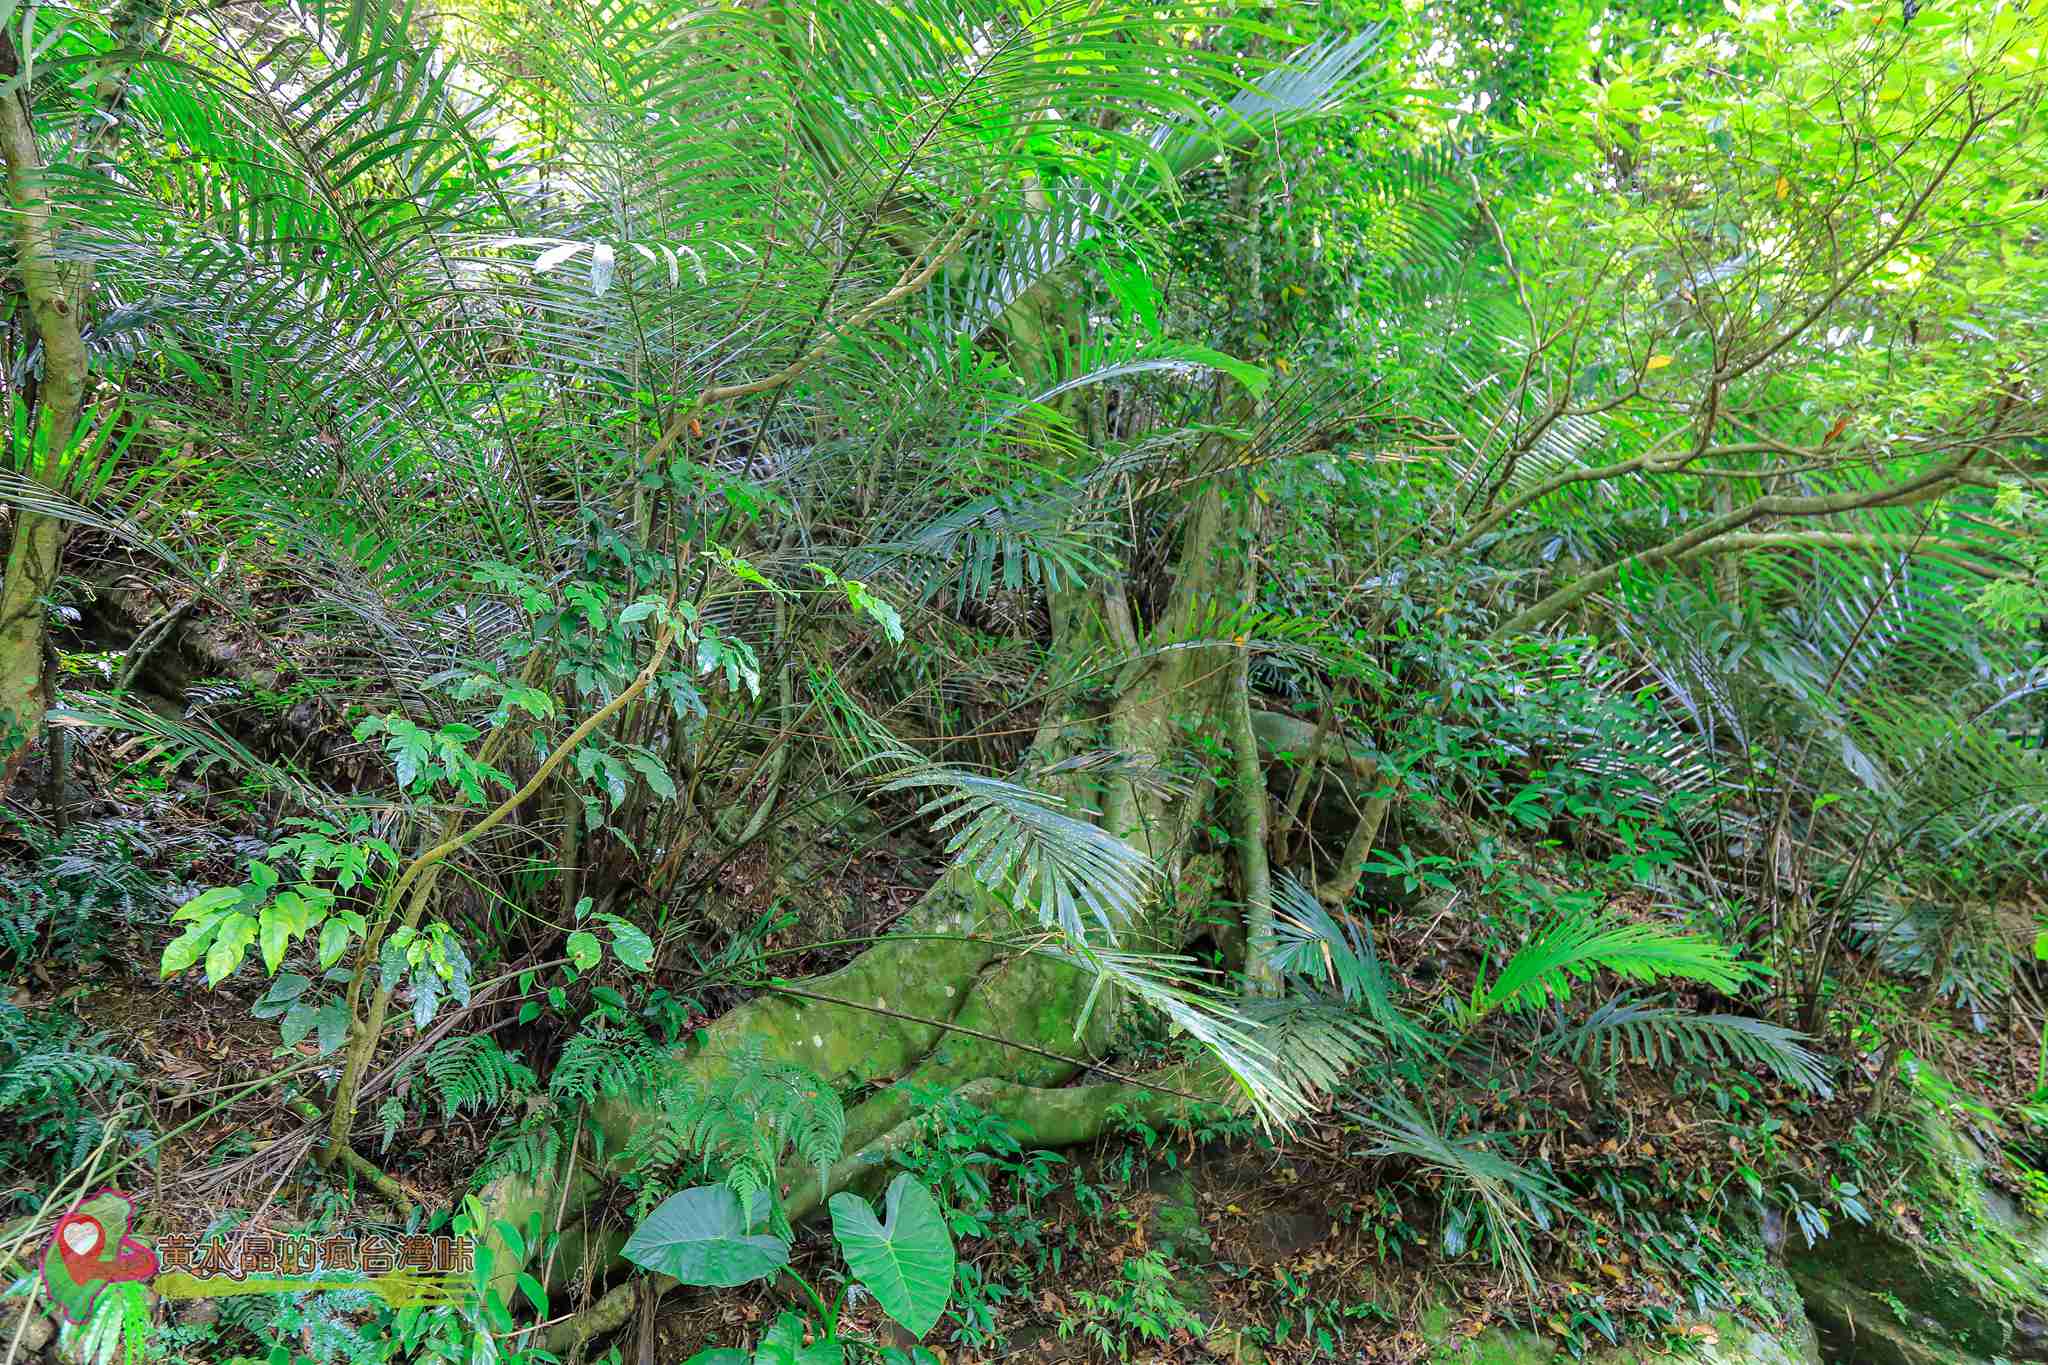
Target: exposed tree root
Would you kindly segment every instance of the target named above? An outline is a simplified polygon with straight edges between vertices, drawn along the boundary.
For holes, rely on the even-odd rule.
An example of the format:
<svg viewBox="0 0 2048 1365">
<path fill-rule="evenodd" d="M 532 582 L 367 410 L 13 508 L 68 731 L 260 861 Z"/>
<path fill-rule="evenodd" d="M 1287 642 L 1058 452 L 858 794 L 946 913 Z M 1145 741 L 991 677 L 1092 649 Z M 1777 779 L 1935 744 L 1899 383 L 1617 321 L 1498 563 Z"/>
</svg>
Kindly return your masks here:
<svg viewBox="0 0 2048 1365">
<path fill-rule="evenodd" d="M 1001 954 L 986 936 L 1012 927 L 1010 913 L 956 874 L 935 887 L 910 913 L 900 930 L 834 973 L 756 997 L 713 1023 L 706 1045 L 683 1062 L 704 1081 L 719 1075 L 743 1049 L 765 1060 L 803 1064 L 845 1095 L 883 1085 L 848 1113 L 846 1149 L 857 1157 L 910 1121 L 915 1089 L 944 1089 L 966 1094 L 983 1085 L 1010 1085 L 1054 1095 L 1098 1053 L 1116 1006 L 1099 1001 L 1088 1030 L 1076 1032 L 1093 979 L 1072 964 L 1036 953 Z M 491 1218 L 522 1226 L 536 1213 L 562 1234 L 557 1279 L 607 1272 L 620 1237 L 586 1225 L 581 1213 L 604 1186 L 606 1171 L 578 1158 L 567 1172 L 543 1179 L 500 1178 L 482 1196 Z M 595 1106 L 592 1126 L 604 1152 L 620 1153 L 634 1132 L 668 1118 L 646 1100 L 623 1096 Z M 792 1175 L 784 1208 L 794 1218 L 815 1203 L 815 1176 Z M 501 1240 L 494 1238 L 494 1286 L 508 1298 L 518 1269 Z M 1068 1125 L 1063 1102 L 1047 1111 L 1057 1131 Z M 1162 1101 L 1190 1104 L 1186 1096 L 1166 1095 Z"/>
<path fill-rule="evenodd" d="M 1027 1128 L 1035 1145 L 1054 1148 L 1072 1146 L 1100 1137 L 1115 1117 L 1123 1116 L 1150 1123 L 1187 1117 L 1197 1106 L 1189 1094 L 1211 1094 L 1219 1104 L 1229 1096 L 1229 1081 L 1221 1069 L 1203 1064 L 1166 1068 L 1147 1080 L 1052 1088 L 984 1077 L 959 1087 L 958 1098 L 980 1109 Z M 792 1222 L 812 1212 L 832 1194 L 843 1190 L 870 1191 L 892 1167 L 892 1158 L 909 1150 L 919 1134 L 916 1121 L 907 1117 L 872 1138 L 833 1167 L 821 1183 L 810 1169 L 786 1171 L 789 1192 L 783 1200 Z M 613 1287 L 590 1307 L 553 1327 L 544 1341 L 548 1350 L 562 1355 L 627 1325 L 640 1302 L 639 1277 Z M 677 1281 L 659 1274 L 650 1278 L 657 1296 L 676 1286 Z"/>
</svg>

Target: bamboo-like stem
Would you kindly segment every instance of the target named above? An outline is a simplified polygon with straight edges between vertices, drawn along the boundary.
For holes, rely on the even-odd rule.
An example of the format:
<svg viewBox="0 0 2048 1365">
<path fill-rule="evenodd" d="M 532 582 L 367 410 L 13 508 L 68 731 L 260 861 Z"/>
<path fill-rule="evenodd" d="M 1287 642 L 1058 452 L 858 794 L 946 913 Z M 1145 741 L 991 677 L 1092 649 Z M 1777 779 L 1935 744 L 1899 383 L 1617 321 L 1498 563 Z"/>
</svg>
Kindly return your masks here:
<svg viewBox="0 0 2048 1365">
<path fill-rule="evenodd" d="M 389 1008 L 392 990 L 381 986 L 374 994 L 367 1017 L 357 1018 L 353 1006 L 392 916 L 405 892 L 419 881 L 419 889 L 408 904 L 402 927 L 415 929 L 425 909 L 431 882 L 420 882 L 421 875 L 462 850 L 517 811 L 538 792 L 582 742 L 646 690 L 664 662 L 674 639 L 673 625 L 664 625 L 656 638 L 652 655 L 644 668 L 619 695 L 586 718 L 561 742 L 525 784 L 477 823 L 446 838 L 419 855 L 392 884 L 370 934 L 364 940 L 351 989 L 351 1038 L 330 1118 L 328 1140 L 322 1151 L 323 1162 L 346 1161 L 357 1096 Z"/>
</svg>

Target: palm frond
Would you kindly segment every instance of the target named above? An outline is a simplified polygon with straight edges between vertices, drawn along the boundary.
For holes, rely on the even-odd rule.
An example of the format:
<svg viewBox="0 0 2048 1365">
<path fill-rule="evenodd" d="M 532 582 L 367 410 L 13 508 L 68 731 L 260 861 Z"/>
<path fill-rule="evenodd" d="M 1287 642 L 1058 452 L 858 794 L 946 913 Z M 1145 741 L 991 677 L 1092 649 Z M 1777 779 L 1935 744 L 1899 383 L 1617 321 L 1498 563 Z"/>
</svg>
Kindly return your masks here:
<svg viewBox="0 0 2048 1365">
<path fill-rule="evenodd" d="M 1471 1200 L 1484 1224 L 1488 1249 L 1502 1266 L 1512 1271 L 1531 1293 L 1537 1282 L 1529 1245 L 1530 1228 L 1545 1229 L 1569 1208 L 1569 1195 L 1549 1175 L 1504 1156 L 1494 1145 L 1502 1139 L 1488 1134 L 1449 1135 L 1432 1116 L 1399 1093 L 1380 1098 L 1368 1109 L 1351 1111 L 1349 1116 L 1371 1139 L 1368 1156 L 1405 1158 L 1440 1174 L 1454 1192 Z M 1463 1240 L 1449 1235 L 1445 1240 L 1455 1243 Z"/>
<path fill-rule="evenodd" d="M 1475 997 L 1483 1010 L 1524 1010 L 1569 998 L 1573 983 L 1589 981 L 1603 970 L 1643 984 L 1678 978 L 1732 993 L 1754 979 L 1755 973 L 1720 942 L 1653 924 L 1605 921 L 1593 912 L 1590 896 L 1561 897 L 1558 912 L 1500 966 L 1493 981 L 1475 983 Z"/>
<path fill-rule="evenodd" d="M 283 795 L 303 809 L 331 812 L 340 800 L 335 794 L 317 787 L 292 770 L 260 758 L 244 744 L 199 717 L 172 718 L 124 694 L 94 694 L 50 711 L 52 724 L 103 728 L 129 737 L 118 753 L 135 755 L 136 761 L 191 767 L 195 775 L 203 775 L 218 766 Z"/>
<path fill-rule="evenodd" d="M 1760 1019 L 1728 1014 L 1697 1014 L 1674 1006 L 1637 1001 L 1623 994 L 1598 1004 L 1583 1020 L 1541 1040 L 1540 1047 L 1569 1056 L 1575 1064 L 1589 1064 L 1605 1070 L 1625 1062 L 1663 1066 L 1688 1061 L 1763 1068 L 1784 1081 L 1825 1097 L 1833 1093 L 1827 1060 L 1810 1049 L 1804 1034 Z"/>
<path fill-rule="evenodd" d="M 1090 942 L 1099 931 L 1103 941 L 1113 946 L 1121 929 L 1128 927 L 1156 890 L 1157 870 L 1141 852 L 1097 826 L 1059 809 L 1053 799 L 1008 781 L 942 765 L 918 765 L 880 785 L 879 792 L 934 791 L 919 813 L 936 816 L 934 829 L 950 832 L 946 850 L 979 884 L 1018 907 L 1026 908 L 1076 943 Z"/>
<path fill-rule="evenodd" d="M 1340 924 L 1316 896 L 1291 875 L 1283 872 L 1274 877 L 1274 932 L 1271 941 L 1254 948 L 1265 952 L 1278 970 L 1336 990 L 1343 1003 L 1361 1012 L 1374 1028 L 1409 1050 L 1430 1056 L 1440 1050 L 1440 1043 L 1396 1005 L 1393 985 L 1374 948 L 1370 926 L 1347 920 Z"/>
</svg>

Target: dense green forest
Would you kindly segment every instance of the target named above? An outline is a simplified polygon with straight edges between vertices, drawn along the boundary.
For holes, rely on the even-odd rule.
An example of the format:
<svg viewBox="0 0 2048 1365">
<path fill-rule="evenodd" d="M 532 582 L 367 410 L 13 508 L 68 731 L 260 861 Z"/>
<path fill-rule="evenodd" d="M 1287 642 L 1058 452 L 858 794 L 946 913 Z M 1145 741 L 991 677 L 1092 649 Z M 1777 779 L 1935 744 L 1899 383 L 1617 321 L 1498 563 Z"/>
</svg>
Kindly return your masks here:
<svg viewBox="0 0 2048 1365">
<path fill-rule="evenodd" d="M 2048 1353 L 2048 7 L 2031 0 L 492 0 L 0 0 L 0 379 L 7 407 L 0 526 L 0 1362 L 928 1365 L 963 1360 L 2012 1362 Z"/>
</svg>

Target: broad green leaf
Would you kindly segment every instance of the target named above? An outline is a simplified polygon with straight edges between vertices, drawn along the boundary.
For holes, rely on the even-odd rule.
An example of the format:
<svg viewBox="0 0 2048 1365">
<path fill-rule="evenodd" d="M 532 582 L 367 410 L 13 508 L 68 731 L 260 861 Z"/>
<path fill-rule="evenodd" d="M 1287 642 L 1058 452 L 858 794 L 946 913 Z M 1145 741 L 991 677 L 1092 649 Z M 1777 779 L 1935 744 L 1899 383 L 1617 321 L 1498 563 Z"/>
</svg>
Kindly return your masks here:
<svg viewBox="0 0 2048 1365">
<path fill-rule="evenodd" d="M 324 1058 L 336 1051 L 346 1039 L 350 1022 L 348 1010 L 343 1002 L 337 1000 L 326 1003 L 317 1014 L 314 1021 L 317 1037 L 317 1044 L 320 1056 Z"/>
<path fill-rule="evenodd" d="M 341 919 L 329 919 L 321 928 L 319 943 L 319 963 L 323 969 L 333 966 L 346 951 L 351 935 L 350 926 Z"/>
<path fill-rule="evenodd" d="M 643 749 L 635 748 L 623 751 L 627 763 L 647 780 L 650 789 L 664 800 L 673 800 L 677 793 L 677 787 L 659 757 Z"/>
<path fill-rule="evenodd" d="M 824 1337 L 807 1346 L 803 1341 L 805 1324 L 796 1314 L 784 1311 L 762 1339 L 753 1357 L 753 1365 L 841 1365 L 844 1358 L 843 1347 L 836 1338 Z"/>
<path fill-rule="evenodd" d="M 259 944 L 267 973 L 274 975 L 280 966 L 294 931 L 294 918 L 289 909 L 274 901 L 259 911 Z"/>
<path fill-rule="evenodd" d="M 172 916 L 173 921 L 184 921 L 200 920 L 241 904 L 244 894 L 243 887 L 215 887 L 202 892 L 182 904 Z"/>
<path fill-rule="evenodd" d="M 685 1189 L 663 1202 L 636 1228 L 621 1254 L 645 1269 L 667 1274 L 685 1284 L 708 1287 L 732 1287 L 756 1281 L 776 1272 L 788 1263 L 789 1245 L 777 1237 L 750 1233 L 735 1192 L 722 1184 Z"/>
<path fill-rule="evenodd" d="M 260 911 L 260 943 L 267 970 L 275 974 L 290 943 L 305 933 L 326 914 L 329 897 L 316 888 L 281 891 Z"/>
<path fill-rule="evenodd" d="M 414 991 L 413 1014 L 415 1026 L 423 1030 L 429 1025 L 436 1011 L 441 990 L 440 978 L 433 970 L 416 970 L 412 977 Z"/>
<path fill-rule="evenodd" d="M 647 971 L 651 967 L 654 949 L 651 938 L 637 926 L 619 916 L 603 916 L 613 929 L 612 949 L 621 963 L 632 971 Z"/>
<path fill-rule="evenodd" d="M 239 966 L 249 945 L 257 936 L 259 926 L 256 917 L 237 912 L 227 916 L 221 921 L 218 932 L 206 954 L 206 971 L 209 988 L 215 986 Z"/>
<path fill-rule="evenodd" d="M 291 1006 L 283 1018 L 280 1028 L 282 1042 L 288 1047 L 295 1047 L 311 1034 L 316 1024 L 318 1011 L 311 1005 L 301 1002 Z"/>
<path fill-rule="evenodd" d="M 167 978 L 190 967 L 199 960 L 220 926 L 221 917 L 216 916 L 194 924 L 164 948 L 161 964 L 161 976 Z"/>
<path fill-rule="evenodd" d="M 834 1234 L 851 1271 L 890 1316 L 921 1339 L 937 1322 L 950 1298 L 955 1268 L 955 1249 L 937 1201 L 922 1184 L 906 1173 L 897 1175 L 885 1195 L 885 1218 L 878 1221 L 870 1205 L 858 1196 L 842 1192 L 829 1202 Z"/>
<path fill-rule="evenodd" d="M 567 954 L 579 970 L 587 971 L 593 968 L 601 961 L 602 947 L 595 935 L 586 930 L 578 930 L 569 935 L 567 942 Z"/>
</svg>

